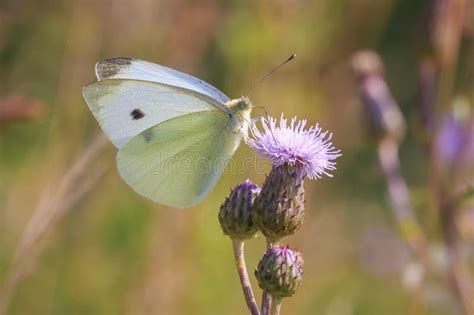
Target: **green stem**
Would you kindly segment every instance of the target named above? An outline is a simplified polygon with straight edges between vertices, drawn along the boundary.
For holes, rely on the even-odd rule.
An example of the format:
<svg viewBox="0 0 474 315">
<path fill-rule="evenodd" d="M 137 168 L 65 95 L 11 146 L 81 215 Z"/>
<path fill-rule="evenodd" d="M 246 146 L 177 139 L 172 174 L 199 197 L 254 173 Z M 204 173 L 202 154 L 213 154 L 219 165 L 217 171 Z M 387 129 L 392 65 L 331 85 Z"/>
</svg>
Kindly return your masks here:
<svg viewBox="0 0 474 315">
<path fill-rule="evenodd" d="M 272 303 L 272 297 L 269 293 L 264 290 L 262 294 L 262 298 L 261 313 L 263 315 L 270 315 Z M 268 238 L 266 238 L 267 245 L 267 249 L 268 249 L 278 244 L 278 242 L 274 242 Z"/>
<path fill-rule="evenodd" d="M 261 314 L 264 315 L 270 315 L 271 306 L 272 302 L 272 297 L 269 293 L 264 290 L 262 294 L 262 299 Z"/>
<path fill-rule="evenodd" d="M 235 239 L 233 241 L 233 249 L 235 262 L 239 276 L 243 292 L 248 308 L 252 315 L 260 315 L 260 314 L 253 292 L 249 279 L 245 262 L 244 255 L 244 241 Z"/>
<path fill-rule="evenodd" d="M 280 314 L 280 310 L 282 302 L 282 298 L 277 298 L 273 297 L 272 299 L 271 310 L 271 315 L 278 315 Z"/>
</svg>

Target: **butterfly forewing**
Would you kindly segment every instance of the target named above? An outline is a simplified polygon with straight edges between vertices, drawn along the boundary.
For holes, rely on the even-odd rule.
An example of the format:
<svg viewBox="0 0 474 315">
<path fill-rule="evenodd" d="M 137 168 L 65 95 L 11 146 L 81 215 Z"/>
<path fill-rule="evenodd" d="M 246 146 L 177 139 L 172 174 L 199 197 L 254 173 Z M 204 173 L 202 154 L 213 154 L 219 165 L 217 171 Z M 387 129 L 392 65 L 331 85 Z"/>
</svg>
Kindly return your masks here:
<svg viewBox="0 0 474 315">
<path fill-rule="evenodd" d="M 132 58 L 125 58 L 114 58 L 101 61 L 96 64 L 96 75 L 98 80 L 113 79 L 130 79 L 156 82 L 183 88 L 203 94 L 219 102 L 224 103 L 228 102 L 229 98 L 215 87 L 199 79 L 192 76 L 164 66 L 141 60 Z"/>
<path fill-rule="evenodd" d="M 194 112 L 218 109 L 227 110 L 224 105 L 198 93 L 181 88 L 153 82 L 123 79 L 105 80 L 94 83 L 85 87 L 83 93 L 89 107 L 105 133 L 112 142 L 119 148 L 126 144 L 131 138 L 151 127 L 173 118 Z"/>
</svg>

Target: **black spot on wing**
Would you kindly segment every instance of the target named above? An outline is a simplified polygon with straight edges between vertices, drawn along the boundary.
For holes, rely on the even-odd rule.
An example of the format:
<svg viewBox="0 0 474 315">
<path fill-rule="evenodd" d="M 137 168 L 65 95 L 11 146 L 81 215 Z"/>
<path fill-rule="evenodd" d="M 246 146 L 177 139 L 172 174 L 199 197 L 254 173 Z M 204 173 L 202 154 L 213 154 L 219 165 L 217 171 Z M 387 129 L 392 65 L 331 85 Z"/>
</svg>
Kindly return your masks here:
<svg viewBox="0 0 474 315">
<path fill-rule="evenodd" d="M 133 120 L 137 120 L 143 118 L 145 115 L 141 110 L 137 108 L 137 109 L 132 110 L 130 113 L 131 116 Z"/>
<path fill-rule="evenodd" d="M 130 65 L 133 60 L 132 58 L 124 57 L 119 57 L 117 58 L 113 58 L 104 60 L 98 63 L 96 67 L 97 75 L 99 80 L 107 79 L 114 76 L 120 72 L 120 70 Z"/>
</svg>

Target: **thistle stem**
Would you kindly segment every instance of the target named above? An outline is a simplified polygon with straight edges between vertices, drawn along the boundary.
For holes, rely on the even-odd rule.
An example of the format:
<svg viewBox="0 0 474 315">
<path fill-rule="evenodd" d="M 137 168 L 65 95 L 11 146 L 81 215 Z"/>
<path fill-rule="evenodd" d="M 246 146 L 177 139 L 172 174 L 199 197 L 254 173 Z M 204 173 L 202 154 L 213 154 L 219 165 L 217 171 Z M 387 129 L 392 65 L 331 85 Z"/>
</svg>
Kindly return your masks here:
<svg viewBox="0 0 474 315">
<path fill-rule="evenodd" d="M 260 315 L 260 314 L 253 292 L 249 279 L 245 262 L 244 255 L 244 241 L 235 239 L 233 241 L 233 247 L 234 257 L 242 288 L 246 303 L 252 315 Z"/>
<path fill-rule="evenodd" d="M 262 294 L 262 299 L 261 314 L 264 315 L 270 315 L 270 311 L 272 300 L 272 296 L 264 290 Z"/>
<path fill-rule="evenodd" d="M 264 290 L 262 294 L 261 313 L 263 315 L 270 315 L 272 303 L 272 297 L 269 293 Z M 268 249 L 272 247 L 278 243 L 276 242 L 274 243 L 273 241 L 268 238 L 266 238 L 267 248 Z"/>
<path fill-rule="evenodd" d="M 282 302 L 282 298 L 277 298 L 273 297 L 272 299 L 271 310 L 271 315 L 278 315 L 280 314 L 280 310 Z"/>
</svg>

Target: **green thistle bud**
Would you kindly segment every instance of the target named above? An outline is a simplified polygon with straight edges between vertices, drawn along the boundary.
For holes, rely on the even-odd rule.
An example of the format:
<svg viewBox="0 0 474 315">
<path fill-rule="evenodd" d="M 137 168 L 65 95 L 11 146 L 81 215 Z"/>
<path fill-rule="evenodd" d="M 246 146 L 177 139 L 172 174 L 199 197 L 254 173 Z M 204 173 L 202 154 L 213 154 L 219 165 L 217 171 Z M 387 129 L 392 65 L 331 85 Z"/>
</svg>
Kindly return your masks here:
<svg viewBox="0 0 474 315">
<path fill-rule="evenodd" d="M 304 219 L 304 213 L 305 203 L 304 205 L 303 169 L 296 165 L 283 164 L 283 165 L 274 167 L 269 175 L 266 179 L 261 192 L 255 200 L 254 209 L 254 220 L 264 235 L 272 241 L 275 242 L 285 236 L 293 234 L 301 227 Z"/>
<path fill-rule="evenodd" d="M 234 188 L 221 206 L 218 217 L 222 229 L 224 233 L 233 239 L 238 239 L 242 240 L 250 238 L 258 231 L 258 227 L 254 223 L 252 215 L 252 210 L 255 198 L 259 193 L 261 189 L 256 185 L 247 179 L 245 182 L 239 185 Z"/>
<path fill-rule="evenodd" d="M 291 249 L 286 246 L 276 246 L 268 249 L 259 263 L 255 275 L 258 281 L 260 288 L 271 294 L 273 297 L 278 298 L 289 297 L 293 295 L 299 287 L 302 281 L 303 267 L 303 259 L 300 253 Z"/>
</svg>

